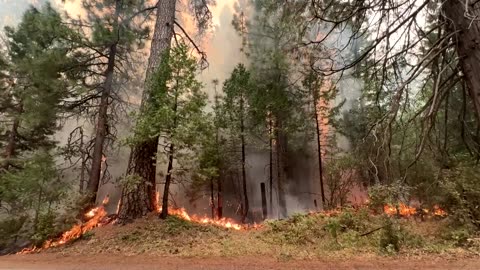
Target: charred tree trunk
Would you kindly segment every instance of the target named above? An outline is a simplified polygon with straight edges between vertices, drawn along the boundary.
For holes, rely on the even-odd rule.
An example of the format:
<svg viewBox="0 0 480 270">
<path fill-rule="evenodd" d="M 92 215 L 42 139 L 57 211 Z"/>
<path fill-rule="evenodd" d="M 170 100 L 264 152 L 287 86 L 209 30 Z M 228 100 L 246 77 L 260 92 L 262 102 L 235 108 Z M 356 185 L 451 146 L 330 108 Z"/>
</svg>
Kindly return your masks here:
<svg viewBox="0 0 480 270">
<path fill-rule="evenodd" d="M 171 183 L 173 170 L 174 154 L 175 148 L 173 142 L 171 145 L 170 143 L 169 154 L 169 159 L 168 163 L 167 172 L 165 179 L 164 189 L 162 201 L 162 211 L 160 217 L 160 218 L 165 219 L 168 215 L 168 206 L 169 192 L 169 188 Z"/>
<path fill-rule="evenodd" d="M 318 106 L 318 101 L 316 98 L 314 101 L 314 108 L 316 127 L 317 147 L 318 161 L 319 173 L 320 187 L 322 203 L 322 207 L 324 210 L 326 205 L 324 187 L 323 175 L 323 171 L 321 141 L 321 127 L 319 121 L 320 121 L 320 117 L 317 106 Z"/>
<path fill-rule="evenodd" d="M 464 0 L 460 1 L 456 0 L 446 0 L 443 5 L 443 11 L 448 19 L 449 27 L 449 32 L 457 31 L 455 43 L 457 54 L 460 60 L 460 64 L 468 89 L 469 94 L 474 104 L 477 119 L 480 119 L 480 79 L 477 74 L 480 74 L 480 22 L 478 19 L 480 16 L 480 2 L 476 1 L 468 1 Z"/>
<path fill-rule="evenodd" d="M 109 100 L 112 92 L 115 67 L 115 63 L 117 51 L 117 46 L 119 38 L 118 35 L 110 46 L 107 68 L 105 73 L 106 77 L 101 96 L 95 135 L 94 149 L 92 155 L 92 164 L 89 181 L 87 187 L 88 196 L 90 196 L 90 201 L 93 205 L 96 201 L 96 197 L 100 182 L 104 144 L 107 133 Z M 119 21 L 118 23 L 121 6 L 121 1 L 117 0 L 115 5 L 114 28 L 118 28 Z"/>
<path fill-rule="evenodd" d="M 241 113 L 240 118 L 240 133 L 241 131 L 240 137 L 241 141 L 242 169 L 242 173 L 243 195 L 243 199 L 244 203 L 243 204 L 242 223 L 244 223 L 247 217 L 249 210 L 249 204 L 247 188 L 246 171 L 246 156 L 245 141 L 245 137 L 244 108 L 244 103 L 243 96 L 240 101 L 240 109 Z"/>
<path fill-rule="evenodd" d="M 124 190 L 122 193 L 119 215 L 120 220 L 127 220 L 140 217 L 151 211 L 155 211 L 157 207 L 156 194 L 156 183 L 155 179 L 156 173 L 156 157 L 158 145 L 158 136 L 134 146 L 130 155 L 129 163 L 127 169 L 127 175 L 133 175 L 141 178 L 141 183 L 133 190 Z M 160 65 L 162 58 L 169 52 L 174 31 L 174 24 L 176 0 L 160 0 L 157 4 L 157 12 L 155 28 L 153 36 L 147 70 L 145 87 L 142 99 L 142 111 L 146 104 L 150 103 L 150 94 L 149 83 L 150 79 Z"/>
</svg>

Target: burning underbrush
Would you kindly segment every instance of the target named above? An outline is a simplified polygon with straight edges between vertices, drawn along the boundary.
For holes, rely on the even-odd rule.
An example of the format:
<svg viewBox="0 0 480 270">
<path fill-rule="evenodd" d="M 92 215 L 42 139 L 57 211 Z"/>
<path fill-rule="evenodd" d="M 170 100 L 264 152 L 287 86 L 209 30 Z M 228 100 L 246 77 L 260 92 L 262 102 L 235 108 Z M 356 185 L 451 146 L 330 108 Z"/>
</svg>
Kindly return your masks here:
<svg viewBox="0 0 480 270">
<path fill-rule="evenodd" d="M 358 250 L 375 253 L 379 251 L 386 252 L 443 252 L 459 245 L 454 237 L 446 237 L 445 228 L 449 228 L 445 218 L 447 213 L 436 206 L 431 209 L 418 209 L 402 204 L 384 206 L 383 213 L 377 213 L 367 207 L 341 209 L 303 214 L 298 214 L 283 220 L 268 220 L 260 225 L 245 225 L 236 223 L 230 219 L 212 219 L 189 214 L 185 209 L 169 209 L 171 216 L 162 222 L 155 213 L 126 226 L 111 226 L 116 220 L 108 215 L 102 206 L 93 209 L 86 214 L 86 222 L 76 225 L 56 239 L 45 242 L 42 247 L 24 250 L 22 254 L 40 251 L 53 247 L 58 247 L 78 239 L 82 240 L 64 249 L 56 249 L 51 252 L 98 253 L 108 252 L 128 254 L 151 253 L 192 256 L 276 255 L 286 253 L 293 253 L 309 257 L 312 253 L 324 256 L 324 252 L 333 251 L 342 253 Z"/>
</svg>

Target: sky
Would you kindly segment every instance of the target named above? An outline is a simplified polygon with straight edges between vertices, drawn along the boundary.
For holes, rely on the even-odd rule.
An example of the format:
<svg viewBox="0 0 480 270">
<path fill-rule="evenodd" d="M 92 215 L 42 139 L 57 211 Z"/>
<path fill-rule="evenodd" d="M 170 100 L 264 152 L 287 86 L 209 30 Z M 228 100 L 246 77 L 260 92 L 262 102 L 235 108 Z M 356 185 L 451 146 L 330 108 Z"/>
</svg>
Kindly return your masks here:
<svg viewBox="0 0 480 270">
<path fill-rule="evenodd" d="M 46 0 L 0 0 L 0 27 L 3 29 L 6 25 L 12 26 L 16 24 L 20 19 L 22 14 L 30 5 L 34 5 L 39 6 L 48 1 Z"/>
<path fill-rule="evenodd" d="M 217 0 L 216 5 L 211 7 L 213 17 L 212 19 L 213 27 L 207 37 L 202 39 L 201 46 L 207 53 L 209 64 L 209 68 L 203 71 L 199 76 L 207 88 L 207 92 L 212 96 L 213 92 L 211 81 L 216 78 L 222 83 L 240 60 L 241 58 L 240 51 L 241 41 L 231 24 L 233 16 L 233 10 L 234 3 L 238 0 Z M 0 0 L 0 30 L 7 26 L 15 26 L 19 21 L 24 11 L 31 5 L 39 7 L 49 0 Z M 51 0 L 52 4 L 60 10 L 65 11 L 71 16 L 75 17 L 81 14 L 81 0 L 67 0 L 62 3 L 62 0 Z M 193 30 L 193 24 L 189 28 Z M 232 61 L 232 59 L 238 59 L 238 61 Z M 183 2 L 187 0 L 181 0 L 178 2 Z"/>
</svg>

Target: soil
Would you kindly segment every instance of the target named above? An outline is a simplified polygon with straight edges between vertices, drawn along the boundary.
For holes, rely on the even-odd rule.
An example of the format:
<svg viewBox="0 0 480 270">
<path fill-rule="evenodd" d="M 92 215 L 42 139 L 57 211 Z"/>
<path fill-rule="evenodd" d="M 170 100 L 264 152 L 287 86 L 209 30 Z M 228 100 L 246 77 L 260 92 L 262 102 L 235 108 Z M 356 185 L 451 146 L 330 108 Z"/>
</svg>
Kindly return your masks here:
<svg viewBox="0 0 480 270">
<path fill-rule="evenodd" d="M 182 257 L 164 257 L 148 255 L 124 256 L 119 255 L 95 254 L 90 256 L 79 255 L 46 254 L 14 255 L 0 257 L 0 270 L 81 270 L 88 269 L 92 270 L 103 269 L 130 270 L 157 269 L 168 270 L 172 269 L 179 270 L 201 269 L 224 270 L 294 269 L 337 270 L 413 270 L 450 270 L 454 269 L 471 270 L 480 269 L 480 257 L 457 259 L 450 260 L 438 257 L 417 259 L 401 258 L 354 258 L 346 260 L 299 260 L 279 261 L 273 258 L 255 257 L 237 257 L 233 258 L 223 257 L 209 257 L 205 258 L 195 257 L 188 258 Z"/>
</svg>

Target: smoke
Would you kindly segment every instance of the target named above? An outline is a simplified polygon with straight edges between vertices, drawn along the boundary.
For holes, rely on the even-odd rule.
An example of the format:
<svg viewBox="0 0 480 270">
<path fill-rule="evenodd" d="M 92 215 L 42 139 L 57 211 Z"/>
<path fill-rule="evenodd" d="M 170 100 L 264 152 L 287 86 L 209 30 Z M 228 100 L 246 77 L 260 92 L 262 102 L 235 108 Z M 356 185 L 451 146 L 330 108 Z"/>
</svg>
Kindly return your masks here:
<svg viewBox="0 0 480 270">
<path fill-rule="evenodd" d="M 207 54 L 209 67 L 198 74 L 198 78 L 204 85 L 204 91 L 208 93 L 211 101 L 214 97 L 215 91 L 212 81 L 217 79 L 220 83 L 216 92 L 220 93 L 222 84 L 230 75 L 235 66 L 239 63 L 246 62 L 245 55 L 241 52 L 242 44 L 242 39 L 232 25 L 232 18 L 241 10 L 247 9 L 246 1 L 229 0 L 218 1 L 216 6 L 211 7 L 213 27 L 202 36 L 197 36 L 194 23 L 186 8 L 179 8 L 181 21 L 187 31 Z M 304 152 L 289 152 L 289 171 L 286 187 L 287 214 L 302 213 L 312 210 L 319 210 L 321 206 L 318 166 L 315 143 L 312 141 Z M 267 187 L 267 208 L 273 210 L 269 217 L 278 219 L 278 189 L 275 177 L 273 181 L 272 206 L 269 200 L 269 155 L 267 151 L 261 150 L 247 149 L 247 183 L 250 206 L 251 220 L 258 221 L 262 219 L 262 202 L 260 184 L 264 182 Z M 115 181 L 124 175 L 130 151 L 128 147 L 117 144 L 114 150 L 107 153 L 106 157 L 109 171 L 111 175 L 108 182 L 102 184 L 98 193 L 97 201 L 101 201 L 106 196 L 110 196 L 109 213 L 115 212 L 120 195 L 120 189 Z M 135 76 L 135 82 L 129 82 L 123 97 L 131 102 L 121 115 L 125 120 L 117 124 L 119 143 L 129 136 L 132 129 L 132 123 L 128 116 L 128 112 L 136 109 L 141 98 L 140 90 L 144 76 L 143 67 L 147 60 L 147 55 L 139 55 L 138 60 L 139 72 Z M 181 206 L 194 213 L 207 215 L 211 212 L 209 201 L 210 195 L 208 186 L 199 191 L 198 200 L 191 201 L 186 195 L 188 186 L 177 184 L 171 188 L 172 198 L 177 206 Z M 345 99 L 345 103 L 341 110 L 346 113 L 358 100 L 363 86 L 361 82 L 353 76 L 352 72 L 348 71 L 340 78 L 336 78 L 339 93 L 333 104 L 337 105 Z M 229 175 L 224 178 L 224 216 L 238 216 L 240 199 L 238 195 L 241 186 L 240 177 Z M 83 125 L 88 135 L 93 135 L 94 129 L 90 122 L 85 119 L 74 119 L 66 122 L 61 130 L 54 137 L 62 145 L 66 145 L 69 135 L 73 128 Z M 80 0 L 65 1 L 55 0 L 56 5 L 73 17 L 86 15 L 82 12 Z M 327 44 L 335 48 L 344 47 L 350 34 L 347 27 L 346 32 L 336 33 L 335 37 L 328 40 Z M 162 179 L 165 174 L 165 164 L 158 164 L 158 190 L 163 191 Z M 65 171 L 65 178 L 70 179 L 78 179 L 78 166 Z M 346 57 L 355 53 L 357 46 L 349 45 L 341 57 Z M 337 142 L 341 148 L 348 150 L 349 146 L 347 139 L 340 137 Z M 142 53 L 149 52 L 149 41 Z M 0 3 L 0 10 L 4 11 L 1 6 L 6 4 Z"/>
</svg>

